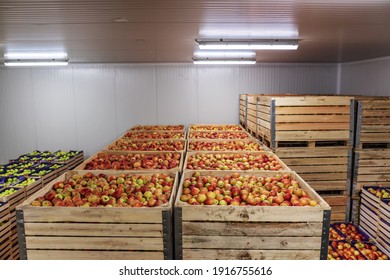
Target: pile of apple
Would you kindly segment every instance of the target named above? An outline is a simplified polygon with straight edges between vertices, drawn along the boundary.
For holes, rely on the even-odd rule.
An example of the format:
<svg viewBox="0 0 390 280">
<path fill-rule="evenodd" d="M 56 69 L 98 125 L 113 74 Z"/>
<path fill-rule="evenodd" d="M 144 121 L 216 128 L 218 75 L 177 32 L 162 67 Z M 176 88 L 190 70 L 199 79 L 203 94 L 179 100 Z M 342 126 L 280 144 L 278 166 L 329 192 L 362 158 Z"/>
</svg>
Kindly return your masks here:
<svg viewBox="0 0 390 280">
<path fill-rule="evenodd" d="M 42 197 L 37 198 L 30 204 L 34 206 L 75 207 L 154 207 L 166 204 L 170 198 L 174 183 L 174 178 L 166 174 L 134 175 L 136 174 L 120 175 L 116 176 L 112 175 L 93 175 L 91 172 L 84 175 L 76 174 L 67 180 L 54 183 L 51 190 Z"/>
<path fill-rule="evenodd" d="M 347 223 L 340 223 L 338 224 L 334 224 L 334 225 L 340 232 L 346 236 L 347 240 L 354 241 L 368 241 L 368 238 L 363 234 L 362 234 L 356 226 L 350 223 L 346 224 Z"/>
<path fill-rule="evenodd" d="M 193 131 L 189 133 L 189 138 L 196 139 L 248 139 L 249 135 L 245 132 L 227 131 Z"/>
<path fill-rule="evenodd" d="M 127 132 L 124 136 L 123 138 L 128 138 L 140 140 L 155 139 L 184 139 L 185 135 L 184 131 L 175 132 L 167 131 L 146 131 L 142 132 Z"/>
<path fill-rule="evenodd" d="M 367 191 L 379 198 L 390 198 L 390 195 L 389 190 L 388 190 L 384 188 L 368 188 Z"/>
<path fill-rule="evenodd" d="M 196 170 L 260 170 L 262 171 L 267 170 L 276 171 L 282 169 L 281 165 L 274 157 L 263 154 L 232 154 L 226 153 L 216 154 L 202 153 L 198 153 L 188 157 L 187 164 L 187 169 Z"/>
<path fill-rule="evenodd" d="M 189 150 L 200 151 L 262 151 L 263 149 L 258 143 L 252 142 L 247 143 L 242 141 L 225 141 L 221 142 L 191 141 L 189 144 Z"/>
<path fill-rule="evenodd" d="M 219 205 L 246 206 L 244 205 L 255 206 L 318 206 L 318 201 L 310 199 L 307 194 L 299 185 L 297 181 L 291 178 L 289 174 L 281 175 L 276 175 L 273 177 L 258 176 L 235 173 L 223 176 L 216 176 L 212 175 L 204 176 L 196 170 L 191 177 L 184 180 L 180 200 L 191 205 Z"/>
<path fill-rule="evenodd" d="M 87 162 L 84 169 L 87 170 L 105 170 L 109 169 L 120 170 L 132 170 L 155 169 L 170 169 L 179 167 L 180 163 L 180 153 L 170 153 L 148 154 L 130 154 L 132 153 L 124 155 L 110 154 L 100 154 L 96 157 L 91 160 L 92 161 Z"/>
<path fill-rule="evenodd" d="M 244 130 L 238 125 L 191 125 L 190 128 L 190 130 L 211 131 L 237 131 Z"/>
<path fill-rule="evenodd" d="M 10 188 L 6 188 L 8 189 L 4 189 L 0 190 L 0 199 L 4 199 L 3 198 L 12 194 L 18 191 L 20 189 Z"/>
<path fill-rule="evenodd" d="M 346 260 L 365 260 L 365 258 L 356 247 L 347 242 L 341 241 L 332 241 L 331 243 L 332 247 L 336 250 L 340 257 Z"/>
<path fill-rule="evenodd" d="M 114 144 L 109 146 L 108 150 L 113 150 L 144 151 L 181 151 L 185 149 L 183 141 L 178 140 L 174 140 L 170 141 L 171 140 L 155 141 L 133 141 L 130 139 L 119 139 Z"/>
<path fill-rule="evenodd" d="M 135 131 L 150 130 L 168 130 L 172 131 L 177 130 L 184 130 L 184 125 L 160 125 L 162 126 L 156 125 L 140 125 L 132 128 L 131 130 Z"/>
<path fill-rule="evenodd" d="M 342 259 L 339 254 L 340 253 L 338 253 L 334 250 L 332 246 L 328 245 L 328 252 L 327 259 L 330 260 L 342 260 Z"/>
<path fill-rule="evenodd" d="M 329 240 L 333 241 L 344 240 L 345 240 L 345 237 L 341 236 L 337 230 L 336 230 L 332 227 L 330 227 L 329 236 Z"/>
<path fill-rule="evenodd" d="M 389 259 L 388 256 L 379 250 L 378 247 L 373 244 L 367 243 L 363 243 L 359 242 L 355 244 L 355 247 L 359 249 L 359 250 L 367 259 L 372 260 L 387 260 Z"/>
</svg>

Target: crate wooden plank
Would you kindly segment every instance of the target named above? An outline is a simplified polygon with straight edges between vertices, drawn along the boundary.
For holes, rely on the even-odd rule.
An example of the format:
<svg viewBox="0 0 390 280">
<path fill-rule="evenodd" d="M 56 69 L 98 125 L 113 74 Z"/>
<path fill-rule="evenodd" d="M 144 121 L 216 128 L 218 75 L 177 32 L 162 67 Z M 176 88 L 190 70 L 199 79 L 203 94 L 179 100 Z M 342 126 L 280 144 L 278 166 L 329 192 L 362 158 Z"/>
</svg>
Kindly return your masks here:
<svg viewBox="0 0 390 280">
<path fill-rule="evenodd" d="M 343 172 L 338 172 L 340 173 L 313 173 L 301 174 L 302 178 L 303 178 L 307 181 L 317 181 L 315 180 L 321 181 L 326 180 L 330 178 L 333 180 L 346 180 L 348 179 L 348 175 L 347 172 L 341 173 Z"/>
<path fill-rule="evenodd" d="M 334 140 L 349 139 L 350 135 L 348 134 L 350 134 L 349 130 L 347 131 L 341 131 L 334 130 L 330 131 L 277 131 L 276 134 L 275 141 L 288 141 L 311 140 Z"/>
<path fill-rule="evenodd" d="M 121 224 L 87 223 L 25 223 L 25 235 L 34 236 L 38 235 L 43 236 L 92 236 L 90 237 L 99 236 L 109 236 L 116 237 L 120 236 L 135 237 L 162 237 L 162 224 Z"/>
<path fill-rule="evenodd" d="M 274 98 L 276 107 L 277 106 L 286 106 L 290 107 L 295 106 L 330 106 L 328 105 L 335 106 L 349 106 L 351 98 L 344 97 L 344 96 L 340 97 L 330 96 L 320 96 L 316 97 L 312 96 L 307 96 L 293 97 L 289 96 L 291 97 L 282 97 L 278 98 L 278 97 Z"/>
<path fill-rule="evenodd" d="M 26 236 L 26 246 L 27 250 L 32 249 L 55 249 L 78 250 L 144 250 L 142 251 L 150 250 L 163 251 L 163 240 L 160 238 L 142 238 L 138 237 L 134 238 L 126 237 L 120 237 L 114 238 L 109 236 L 107 237 L 86 237 L 88 238 L 75 237 L 43 236 L 45 237 L 35 236 Z"/>
<path fill-rule="evenodd" d="M 218 222 L 183 222 L 182 229 L 184 235 L 192 235 L 223 236 L 259 236 L 257 237 L 266 236 L 294 236 L 298 237 L 309 236 L 321 236 L 322 230 L 321 223 L 311 222 L 313 223 L 248 223 L 244 224 L 231 222 L 232 223 Z"/>
<path fill-rule="evenodd" d="M 276 106 L 275 111 L 277 115 L 330 115 L 328 116 L 335 114 L 341 115 L 346 114 L 350 114 L 350 110 L 349 107 L 345 106 L 341 107 L 333 106 L 295 106 L 293 107 L 277 107 Z"/>
<path fill-rule="evenodd" d="M 27 250 L 27 258 L 35 260 L 163 260 L 164 258 L 163 252 L 159 251 L 98 251 L 92 251 L 70 250 Z"/>
<path fill-rule="evenodd" d="M 206 259 L 213 260 L 229 260 L 233 259 L 248 260 L 310 260 L 319 259 L 320 251 L 318 250 L 296 250 L 298 251 L 290 250 L 237 250 L 203 249 L 183 249 L 183 258 L 187 260 L 202 260 Z"/>
<path fill-rule="evenodd" d="M 309 115 L 305 114 L 299 115 L 276 115 L 275 118 L 276 123 L 319 123 L 319 124 L 323 123 L 327 123 L 335 125 L 338 123 L 343 123 L 348 124 L 348 128 L 349 130 L 349 126 L 350 118 L 349 113 L 348 111 L 348 115 Z M 306 109 L 303 110 L 306 111 Z"/>
<path fill-rule="evenodd" d="M 390 125 L 386 126 L 382 125 L 362 125 L 360 129 L 361 134 L 362 133 L 366 132 L 367 133 L 390 133 Z"/>
<path fill-rule="evenodd" d="M 252 123 L 256 123 L 256 116 L 253 116 L 248 114 L 247 117 L 247 121 Z"/>
<path fill-rule="evenodd" d="M 325 165 L 336 165 L 340 167 L 348 164 L 348 157 L 332 157 L 330 154 L 329 157 L 325 158 L 326 157 L 320 158 L 322 157 L 316 158 L 309 158 L 311 157 L 305 158 L 284 158 L 284 162 L 290 166 L 302 166 Z"/>
<path fill-rule="evenodd" d="M 305 122 L 299 123 L 295 123 L 289 122 L 291 123 L 276 123 L 275 129 L 277 130 L 277 134 L 279 131 L 286 131 L 307 130 L 313 130 L 317 131 L 324 130 L 328 131 L 331 130 L 349 130 L 350 124 L 348 123 L 315 123 L 310 122 L 304 123 Z"/>
<path fill-rule="evenodd" d="M 192 207 L 186 206 L 182 206 L 183 212 L 183 221 L 189 220 L 198 221 L 207 221 L 211 220 L 216 221 L 233 221 L 256 222 L 302 222 L 306 221 L 311 222 L 317 222 L 322 221 L 323 216 L 323 212 L 321 208 L 310 209 L 307 207 L 301 207 L 305 209 L 297 209 L 297 207 L 287 207 L 287 209 L 281 209 L 282 207 L 267 207 L 263 208 L 259 207 L 248 209 L 245 207 L 239 207 L 229 206 L 225 209 L 221 209 L 217 206 L 203 206 L 196 208 L 195 212 Z"/>
<path fill-rule="evenodd" d="M 291 165 L 290 163 L 290 165 L 294 171 L 300 174 L 307 173 L 333 173 L 344 172 L 344 174 L 347 170 L 347 166 L 345 165 L 296 165 Z"/>
<path fill-rule="evenodd" d="M 343 195 L 322 195 L 322 198 L 330 205 L 346 205 L 347 201 L 347 196 Z"/>
<path fill-rule="evenodd" d="M 318 249 L 318 245 L 321 241 L 321 237 L 259 237 L 252 237 L 242 238 L 242 236 L 230 236 L 228 238 L 217 236 L 201 236 L 183 235 L 183 249 L 191 248 L 220 249 L 228 248 L 233 249 L 243 249 L 250 248 L 255 250 L 268 249 L 293 250 L 294 249 L 298 250 L 313 249 Z"/>
<path fill-rule="evenodd" d="M 345 180 L 335 181 L 312 181 L 306 180 L 307 183 L 316 191 L 334 191 L 338 190 L 342 191 L 346 191 L 348 186 L 347 182 Z"/>
<path fill-rule="evenodd" d="M 275 151 L 279 157 L 285 159 L 290 158 L 298 160 L 296 161 L 305 160 L 310 160 L 310 158 L 318 158 L 317 161 L 325 160 L 328 158 L 333 158 L 337 161 L 339 157 L 344 160 L 348 157 L 348 153 L 349 149 L 346 147 L 316 147 L 315 149 L 311 148 L 304 148 L 294 147 L 292 148 L 276 148 Z"/>
</svg>

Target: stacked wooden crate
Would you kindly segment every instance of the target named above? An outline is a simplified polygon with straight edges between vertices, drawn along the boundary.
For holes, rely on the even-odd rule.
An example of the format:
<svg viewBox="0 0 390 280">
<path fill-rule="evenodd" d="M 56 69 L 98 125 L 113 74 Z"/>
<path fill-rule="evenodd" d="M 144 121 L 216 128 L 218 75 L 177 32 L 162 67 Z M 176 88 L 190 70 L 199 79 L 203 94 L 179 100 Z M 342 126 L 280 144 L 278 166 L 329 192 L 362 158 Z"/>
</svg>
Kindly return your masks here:
<svg viewBox="0 0 390 280">
<path fill-rule="evenodd" d="M 239 99 L 239 121 L 242 126 L 246 128 L 246 123 L 247 105 L 247 95 L 245 94 L 240 94 Z"/>
<path fill-rule="evenodd" d="M 293 170 L 297 172 L 305 181 L 327 201 L 332 208 L 332 222 L 349 220 L 350 176 L 352 169 L 352 155 L 354 123 L 354 101 L 352 97 L 343 96 L 289 95 L 257 95 L 257 137 L 264 143 L 271 147 L 276 154 Z"/>
<path fill-rule="evenodd" d="M 257 96 L 255 95 L 250 94 L 248 95 L 247 96 L 247 108 L 246 123 L 246 127 L 248 131 L 249 132 L 253 135 L 255 135 L 257 131 L 257 121 L 256 123 L 257 117 Z"/>
<path fill-rule="evenodd" d="M 386 97 L 356 97 L 357 103 L 357 114 L 354 161 L 354 169 L 352 193 L 352 220 L 357 223 L 358 222 L 360 193 L 363 186 L 365 185 L 369 186 L 390 185 L 390 98 Z"/>
<path fill-rule="evenodd" d="M 325 251 L 321 252 L 322 247 L 327 248 L 323 243 L 327 237 L 323 235 L 329 222 L 329 206 L 295 173 L 290 171 L 287 165 L 270 151 L 259 143 L 250 135 L 245 139 L 229 140 L 238 143 L 254 143 L 258 146 L 248 146 L 239 152 L 236 145 L 221 145 L 213 150 L 207 143 L 220 143 L 228 137 L 233 137 L 236 132 L 221 128 L 221 133 L 198 134 L 190 129 L 189 134 L 189 148 L 187 152 L 182 179 L 180 184 L 175 206 L 175 259 L 320 259 Z M 320 207 L 279 207 L 251 206 L 189 205 L 179 200 L 183 189 L 183 182 L 194 174 L 195 170 L 202 176 L 219 176 L 224 178 L 233 174 L 261 176 L 292 176 L 312 196 L 320 201 Z M 200 135 L 210 135 L 209 139 L 192 139 Z M 210 127 L 210 131 L 217 129 Z"/>
</svg>

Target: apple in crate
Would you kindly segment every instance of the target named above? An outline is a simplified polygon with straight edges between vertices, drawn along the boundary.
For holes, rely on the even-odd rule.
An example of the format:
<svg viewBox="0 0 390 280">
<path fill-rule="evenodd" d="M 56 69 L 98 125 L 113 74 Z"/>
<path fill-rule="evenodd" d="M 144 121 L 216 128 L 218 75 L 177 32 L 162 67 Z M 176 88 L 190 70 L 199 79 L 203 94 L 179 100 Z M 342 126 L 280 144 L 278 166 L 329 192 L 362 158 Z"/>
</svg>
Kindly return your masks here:
<svg viewBox="0 0 390 280">
<path fill-rule="evenodd" d="M 83 176 L 78 174 L 73 175 L 69 180 L 57 182 L 53 184 L 52 189 L 47 192 L 43 198 L 37 198 L 30 204 L 33 206 L 52 206 L 57 207 L 61 206 L 74 207 L 154 207 L 166 204 L 170 198 L 175 179 L 166 174 L 159 174 L 141 175 L 131 174 L 115 176 L 108 176 L 104 174 L 96 175 L 88 173 Z"/>
<path fill-rule="evenodd" d="M 318 207 L 317 201 L 309 198 L 302 190 L 296 181 L 291 179 L 288 174 L 271 177 L 258 176 L 246 174 L 233 173 L 223 176 L 218 176 L 210 175 L 204 176 L 199 172 L 194 172 L 191 178 L 184 179 L 182 187 L 182 192 L 179 199 L 184 203 L 192 204 L 217 205 L 231 205 L 236 206 L 240 205 L 257 206 L 295 206 Z M 296 196 L 285 196 L 285 193 L 291 192 L 292 185 L 294 185 L 293 189 L 300 189 L 302 194 L 300 199 Z M 213 186 L 213 190 L 209 190 L 209 186 Z M 317 203 L 309 203 L 312 201 L 316 201 Z M 274 189 L 270 191 L 272 185 Z M 286 201 L 286 197 L 290 199 Z"/>
</svg>

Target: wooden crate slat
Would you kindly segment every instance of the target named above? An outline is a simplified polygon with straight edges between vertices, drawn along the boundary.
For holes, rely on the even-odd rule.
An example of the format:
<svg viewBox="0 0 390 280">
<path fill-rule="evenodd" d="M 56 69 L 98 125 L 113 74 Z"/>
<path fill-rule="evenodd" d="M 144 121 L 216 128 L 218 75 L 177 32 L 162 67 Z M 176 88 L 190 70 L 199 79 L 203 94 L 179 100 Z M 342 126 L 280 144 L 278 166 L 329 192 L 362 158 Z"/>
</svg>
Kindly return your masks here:
<svg viewBox="0 0 390 280">
<path fill-rule="evenodd" d="M 301 174 L 302 178 L 306 180 L 307 181 L 316 181 L 314 180 L 323 181 L 328 179 L 337 180 L 347 180 L 348 177 L 346 172 L 342 173 L 313 173 Z"/>
<path fill-rule="evenodd" d="M 333 106 L 306 106 L 298 107 L 300 106 L 297 106 L 293 107 L 276 107 L 275 110 L 276 114 L 281 115 L 327 115 L 329 116 L 335 114 L 340 115 L 346 114 L 350 114 L 350 108 L 346 106 L 341 107 Z"/>
<path fill-rule="evenodd" d="M 348 131 L 340 130 L 342 131 L 332 130 L 330 131 L 278 131 L 276 132 L 275 141 L 296 141 L 303 140 L 301 141 L 308 140 L 324 140 L 322 141 L 331 140 L 338 140 L 349 139 L 350 133 L 348 129 Z"/>
<path fill-rule="evenodd" d="M 184 235 L 192 235 L 225 236 L 277 236 L 296 236 L 300 237 L 307 236 L 321 236 L 322 228 L 322 223 L 255 223 L 248 223 L 232 222 L 228 223 L 222 222 L 183 222 L 182 226 Z"/>
<path fill-rule="evenodd" d="M 90 237 L 99 236 L 110 236 L 115 237 L 119 236 L 136 237 L 162 237 L 162 224 L 115 224 L 93 223 L 24 223 L 25 230 L 25 234 L 29 236 L 92 236 Z"/>
<path fill-rule="evenodd" d="M 302 175 L 302 174 L 311 173 L 334 173 L 347 172 L 348 166 L 344 164 L 340 165 L 291 165 L 290 163 L 291 168 L 296 172 Z"/>
<path fill-rule="evenodd" d="M 284 162 L 290 166 L 303 166 L 324 165 L 337 165 L 340 167 L 343 165 L 347 165 L 348 163 L 348 157 L 332 157 L 330 156 L 327 158 L 284 158 Z"/>
<path fill-rule="evenodd" d="M 204 206 L 197 208 L 195 212 L 191 207 L 183 207 L 183 221 L 230 221 L 261 222 L 317 222 L 322 221 L 323 215 L 322 209 L 320 208 L 309 209 L 305 207 L 286 207 L 254 207 L 248 210 L 246 207 L 227 207 L 223 208 L 215 206 Z"/>
<path fill-rule="evenodd" d="M 276 123 L 275 129 L 276 127 L 277 132 L 282 131 L 286 131 L 307 130 L 316 130 L 314 131 L 325 130 L 327 131 L 332 130 L 349 130 L 351 124 L 347 123 L 325 123 L 327 122 L 319 123 L 310 122 L 306 123 L 302 122 L 303 123 Z"/>
<path fill-rule="evenodd" d="M 56 249 L 89 250 L 119 250 L 123 251 L 132 250 L 144 250 L 142 251 L 150 250 L 163 251 L 163 242 L 162 238 L 140 238 L 118 237 L 114 238 L 109 236 L 107 237 L 88 237 L 84 238 L 78 237 L 59 237 L 45 236 L 41 237 L 37 236 L 26 236 L 26 243 L 27 249 Z"/>
<path fill-rule="evenodd" d="M 252 237 L 230 236 L 228 238 L 217 236 L 199 236 L 183 235 L 183 249 L 191 248 L 222 249 L 226 248 L 233 249 L 245 249 L 250 248 L 256 250 L 264 249 L 297 250 L 318 249 L 318 246 L 321 242 L 321 237 Z"/>
<path fill-rule="evenodd" d="M 276 115 L 275 118 L 276 123 L 320 123 L 318 124 L 325 123 L 329 123 L 329 125 L 335 125 L 338 123 L 344 123 L 349 125 L 350 120 L 350 116 L 348 111 L 348 115 Z"/>
<path fill-rule="evenodd" d="M 64 208 L 54 207 L 47 208 L 43 207 L 34 207 L 24 212 L 24 218 L 25 222 L 68 222 L 113 223 L 144 223 L 146 220 L 150 223 L 161 223 L 162 208 L 147 208 L 149 209 L 142 208 L 138 209 L 134 208 L 110 208 L 112 209 L 104 208 L 83 209 L 80 207 L 68 207 Z M 131 215 L 127 210 L 131 209 Z"/>
<path fill-rule="evenodd" d="M 91 251 L 69 250 L 27 250 L 27 258 L 35 260 L 163 260 L 164 256 L 163 252 L 143 251 Z"/>
<path fill-rule="evenodd" d="M 289 96 L 291 97 L 286 97 L 274 98 L 276 107 L 277 106 L 285 106 L 289 107 L 294 106 L 341 106 L 349 106 L 351 98 L 347 98 L 343 96 L 342 97 L 328 96 L 317 96 L 319 97 L 307 96 L 293 97 Z"/>
<path fill-rule="evenodd" d="M 322 195 L 323 198 L 328 204 L 333 205 L 346 205 L 347 201 L 347 196 L 343 195 Z"/>
<path fill-rule="evenodd" d="M 306 182 L 316 191 L 332 191 L 337 190 L 346 191 L 347 189 L 347 183 L 345 180 L 335 181 L 311 181 L 307 180 Z"/>
<path fill-rule="evenodd" d="M 227 250 L 219 249 L 183 249 L 183 258 L 187 260 L 229 260 L 233 259 L 254 260 L 312 260 L 319 259 L 320 254 L 319 250 L 255 250 L 233 250 L 225 249 Z"/>
</svg>

